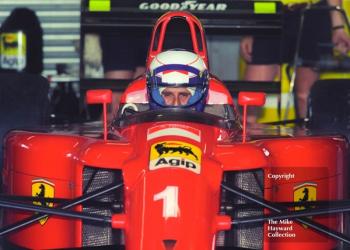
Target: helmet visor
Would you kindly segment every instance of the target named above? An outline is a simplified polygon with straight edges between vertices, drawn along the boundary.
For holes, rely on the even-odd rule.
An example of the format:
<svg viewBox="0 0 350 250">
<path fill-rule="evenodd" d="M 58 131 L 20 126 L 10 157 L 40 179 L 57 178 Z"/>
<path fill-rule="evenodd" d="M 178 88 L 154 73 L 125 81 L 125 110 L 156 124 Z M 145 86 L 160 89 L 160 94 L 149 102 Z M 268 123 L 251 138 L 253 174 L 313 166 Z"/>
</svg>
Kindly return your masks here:
<svg viewBox="0 0 350 250">
<path fill-rule="evenodd" d="M 207 76 L 199 71 L 199 70 L 193 67 L 186 65 L 169 64 L 170 65 L 161 66 L 154 70 L 149 79 L 150 89 L 150 95 L 153 101 L 162 107 L 190 107 L 198 103 L 203 98 L 207 84 Z"/>
</svg>

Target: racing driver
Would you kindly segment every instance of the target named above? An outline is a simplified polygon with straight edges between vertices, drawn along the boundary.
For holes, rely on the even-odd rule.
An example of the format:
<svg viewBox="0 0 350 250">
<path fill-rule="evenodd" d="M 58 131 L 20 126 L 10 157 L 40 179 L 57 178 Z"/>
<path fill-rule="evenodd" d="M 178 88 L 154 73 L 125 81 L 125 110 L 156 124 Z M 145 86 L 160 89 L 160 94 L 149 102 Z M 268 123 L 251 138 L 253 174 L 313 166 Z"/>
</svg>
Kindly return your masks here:
<svg viewBox="0 0 350 250">
<path fill-rule="evenodd" d="M 178 49 L 173 49 L 158 53 L 151 62 L 146 74 L 146 86 L 141 80 L 136 80 L 130 85 L 122 96 L 119 114 L 123 114 L 128 111 L 132 113 L 149 109 L 172 108 L 172 107 L 189 108 L 200 112 L 204 111 L 206 112 L 224 116 L 226 118 L 232 117 L 226 106 L 233 103 L 230 93 L 223 84 L 214 78 L 210 79 L 207 67 L 204 61 L 199 55 L 189 51 Z"/>
</svg>

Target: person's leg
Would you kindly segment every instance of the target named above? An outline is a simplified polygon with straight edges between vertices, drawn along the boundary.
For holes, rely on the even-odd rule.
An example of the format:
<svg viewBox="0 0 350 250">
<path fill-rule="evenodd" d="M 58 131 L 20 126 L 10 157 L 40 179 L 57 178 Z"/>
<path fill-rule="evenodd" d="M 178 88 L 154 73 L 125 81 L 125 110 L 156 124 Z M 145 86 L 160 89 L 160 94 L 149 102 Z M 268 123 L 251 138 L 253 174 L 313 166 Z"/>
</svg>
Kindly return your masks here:
<svg viewBox="0 0 350 250">
<path fill-rule="evenodd" d="M 298 67 L 296 72 L 295 91 L 296 98 L 297 104 L 297 113 L 299 118 L 304 118 L 307 116 L 308 104 L 308 97 L 310 93 L 311 88 L 316 81 L 318 80 L 319 76 L 318 72 L 314 71 L 312 68 L 306 67 Z"/>
<path fill-rule="evenodd" d="M 244 79 L 244 80 L 249 81 L 273 81 L 275 77 L 279 74 L 279 65 L 275 64 L 267 65 L 258 65 L 248 64 L 245 72 Z"/>
<path fill-rule="evenodd" d="M 262 81 L 260 82 L 268 81 L 270 82 L 274 80 L 277 75 L 278 77 L 280 72 L 281 50 L 281 38 L 278 36 L 257 36 L 253 37 L 253 41 L 251 55 L 251 61 L 247 65 L 244 77 L 244 81 Z M 249 109 L 247 120 L 251 124 L 256 124 L 258 119 L 261 108 L 255 107 Z"/>
<path fill-rule="evenodd" d="M 245 72 L 244 79 L 244 80 L 249 81 L 273 81 L 276 76 L 277 74 L 278 76 L 280 66 L 276 64 L 266 65 L 258 65 L 248 64 Z M 252 108 L 249 108 L 249 111 L 247 117 L 247 122 L 250 124 L 256 124 L 259 115 L 259 111 L 260 109 L 256 107 Z"/>
<path fill-rule="evenodd" d="M 332 55 L 331 42 L 331 28 L 329 12 L 325 11 L 316 10 L 311 10 L 305 13 L 305 16 L 299 54 L 299 58 L 302 62 L 302 66 L 299 66 L 296 70 L 295 90 L 296 110 L 299 118 L 304 118 L 307 116 L 308 106 L 308 97 L 312 87 L 319 78 L 319 72 L 312 69 L 318 61 L 322 60 L 322 56 L 328 55 Z M 315 5 L 322 7 L 327 4 L 326 3 L 321 2 Z"/>
<path fill-rule="evenodd" d="M 107 71 L 104 73 L 104 77 L 107 79 L 133 79 L 134 72 L 131 70 L 110 70 L 112 71 Z"/>
</svg>

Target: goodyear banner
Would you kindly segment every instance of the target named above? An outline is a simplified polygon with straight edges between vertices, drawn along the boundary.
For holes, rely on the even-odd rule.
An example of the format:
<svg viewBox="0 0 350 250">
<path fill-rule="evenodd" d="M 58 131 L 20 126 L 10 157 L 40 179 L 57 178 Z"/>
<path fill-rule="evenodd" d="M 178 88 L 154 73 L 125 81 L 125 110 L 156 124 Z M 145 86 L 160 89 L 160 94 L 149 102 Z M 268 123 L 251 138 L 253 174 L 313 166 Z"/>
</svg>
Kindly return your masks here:
<svg viewBox="0 0 350 250">
<path fill-rule="evenodd" d="M 8 32 L 0 34 L 0 68 L 5 69 L 10 69 L 19 71 L 23 70 L 26 66 L 26 38 L 25 34 L 21 31 L 17 32 Z"/>
</svg>

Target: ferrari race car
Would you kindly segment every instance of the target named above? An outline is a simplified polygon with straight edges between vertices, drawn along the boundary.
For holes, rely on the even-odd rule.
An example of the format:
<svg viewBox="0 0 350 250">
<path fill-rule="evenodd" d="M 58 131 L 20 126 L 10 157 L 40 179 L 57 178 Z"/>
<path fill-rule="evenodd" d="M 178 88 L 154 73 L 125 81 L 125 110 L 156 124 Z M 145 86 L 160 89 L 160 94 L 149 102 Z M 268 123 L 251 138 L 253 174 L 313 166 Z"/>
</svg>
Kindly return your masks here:
<svg viewBox="0 0 350 250">
<path fill-rule="evenodd" d="M 120 111 L 111 124 L 107 125 L 106 106 L 111 100 L 111 92 L 107 90 L 91 90 L 87 92 L 87 103 L 102 103 L 104 108 L 103 132 L 90 125 L 85 125 L 67 132 L 54 129 L 39 132 L 13 131 L 8 134 L 5 143 L 5 162 L 3 172 L 3 194 L 0 200 L 0 205 L 4 210 L 2 233 L 7 247 L 38 249 L 85 248 L 149 250 L 262 249 L 267 250 L 310 249 L 329 250 L 350 242 L 345 233 L 345 224 L 342 212 L 349 209 L 346 192 L 348 143 L 343 136 L 295 136 L 289 133 L 281 134 L 272 129 L 270 134 L 254 134 L 246 127 L 246 111 L 248 105 L 263 105 L 265 96 L 261 93 L 240 93 L 238 101 L 243 107 L 243 126 L 229 94 L 218 79 L 210 75 L 207 106 L 209 111 L 200 112 L 190 109 L 174 108 L 135 110 L 135 105 L 145 106 L 146 79 L 144 75 L 132 83 L 124 95 Z M 207 63 L 207 53 L 203 28 L 197 18 L 186 12 L 171 12 L 162 16 L 155 25 L 147 65 L 161 52 L 168 24 L 180 20 L 189 26 L 194 51 Z"/>
</svg>

